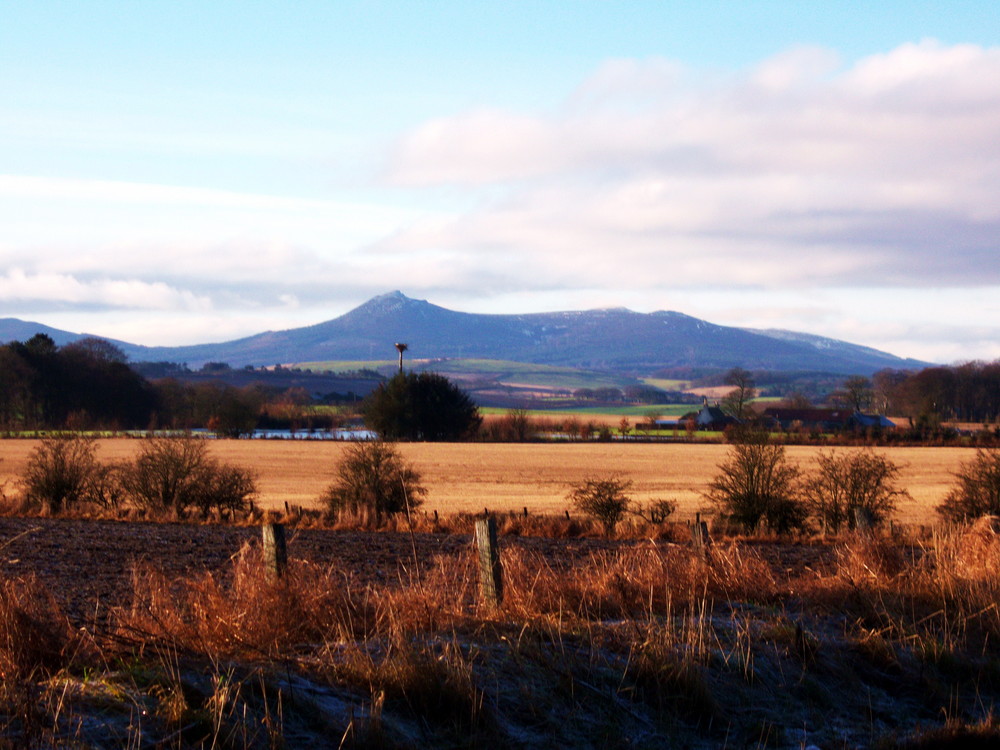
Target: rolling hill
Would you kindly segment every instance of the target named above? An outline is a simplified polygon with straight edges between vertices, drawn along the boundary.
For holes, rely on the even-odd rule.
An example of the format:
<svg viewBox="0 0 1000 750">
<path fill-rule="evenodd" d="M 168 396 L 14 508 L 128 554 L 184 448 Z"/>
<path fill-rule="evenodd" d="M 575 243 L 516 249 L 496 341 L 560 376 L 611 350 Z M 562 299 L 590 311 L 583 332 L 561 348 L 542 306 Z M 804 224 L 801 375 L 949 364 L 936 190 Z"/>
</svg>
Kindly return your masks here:
<svg viewBox="0 0 1000 750">
<path fill-rule="evenodd" d="M 623 308 L 568 312 L 503 315 L 470 314 L 447 309 L 396 291 L 376 297 L 340 317 L 312 326 L 280 331 L 271 331 L 228 342 L 176 347 L 147 347 L 116 341 L 133 361 L 185 362 L 194 367 L 209 361 L 226 362 L 235 367 L 338 360 L 390 359 L 395 356 L 394 342 L 403 341 L 409 345 L 409 356 L 422 359 L 493 359 L 621 373 L 646 374 L 670 368 L 727 368 L 738 366 L 753 370 L 812 371 L 841 374 L 869 374 L 881 368 L 911 369 L 929 364 L 841 341 L 787 331 L 753 330 L 716 325 L 678 312 L 637 313 Z M 43 327 L 10 319 L 0 320 L 0 341 L 22 340 Z M 59 344 L 79 336 L 44 328 Z"/>
</svg>

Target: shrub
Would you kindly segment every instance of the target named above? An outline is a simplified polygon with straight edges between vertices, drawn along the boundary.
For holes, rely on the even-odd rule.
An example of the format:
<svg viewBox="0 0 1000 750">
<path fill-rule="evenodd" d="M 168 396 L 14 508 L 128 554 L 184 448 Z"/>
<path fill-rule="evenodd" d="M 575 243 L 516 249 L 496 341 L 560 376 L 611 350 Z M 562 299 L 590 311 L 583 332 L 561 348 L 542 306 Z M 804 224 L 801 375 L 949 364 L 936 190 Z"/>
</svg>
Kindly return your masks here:
<svg viewBox="0 0 1000 750">
<path fill-rule="evenodd" d="M 672 500 L 659 498 L 649 501 L 645 506 L 636 506 L 634 513 L 647 522 L 653 524 L 663 524 L 676 509 L 677 503 Z"/>
<path fill-rule="evenodd" d="M 799 470 L 787 461 L 784 446 L 773 443 L 768 432 L 762 428 L 741 426 L 731 432 L 733 444 L 728 457 L 719 467 L 719 473 L 711 482 L 706 496 L 734 521 L 748 531 L 755 530 L 763 520 L 776 532 L 783 533 L 804 526 L 806 515 L 805 507 L 797 495 Z"/>
<path fill-rule="evenodd" d="M 909 497 L 906 491 L 897 487 L 896 482 L 900 468 L 889 458 L 867 449 L 841 455 L 834 451 L 818 454 L 818 472 L 803 484 L 804 499 L 812 514 L 824 522 L 827 528 L 836 533 L 843 526 L 854 527 L 854 509 L 861 508 L 870 513 L 875 523 L 881 523 L 895 510 L 897 499 Z"/>
<path fill-rule="evenodd" d="M 179 516 L 196 507 L 206 517 L 212 508 L 234 511 L 243 510 L 256 492 L 254 473 L 244 468 L 219 463 L 209 456 L 207 444 L 202 440 L 189 436 L 179 438 L 149 438 L 144 441 L 136 458 L 122 467 L 120 478 L 123 489 L 137 505 L 157 511 L 172 511 Z"/>
<path fill-rule="evenodd" d="M 944 518 L 951 521 L 963 521 L 985 515 L 1000 515 L 1000 449 L 996 448 L 978 449 L 975 457 L 967 463 L 963 463 L 956 474 L 957 484 L 949 493 L 942 504 L 936 509 Z"/>
<path fill-rule="evenodd" d="M 372 512 L 377 522 L 385 515 L 406 511 L 420 505 L 426 492 L 425 488 L 419 484 L 421 475 L 411 466 L 405 463 L 392 443 L 380 440 L 367 442 L 358 442 L 349 446 L 336 471 L 335 479 L 322 498 L 331 515 L 341 510 Z"/>
<path fill-rule="evenodd" d="M 95 456 L 96 444 L 93 439 L 80 437 L 51 437 L 43 440 L 31 453 L 22 481 L 27 502 L 33 507 L 41 507 L 54 514 L 80 503 L 94 502 L 104 505 L 117 504 L 118 493 L 114 488 L 114 475 L 110 468 L 99 464 Z"/>
<path fill-rule="evenodd" d="M 478 408 L 462 390 L 443 376 L 435 373 L 400 373 L 387 382 L 379 385 L 366 399 L 362 407 L 366 426 L 378 433 L 383 440 L 403 439 L 432 441 L 461 439 L 475 434 L 481 423 Z"/>
<path fill-rule="evenodd" d="M 213 508 L 221 511 L 240 512 L 246 510 L 250 499 L 256 495 L 256 481 L 252 472 L 242 467 L 225 464 L 210 463 L 201 474 L 201 484 L 194 496 L 193 505 L 206 517 Z"/>
<path fill-rule="evenodd" d="M 600 521 L 603 525 L 608 536 L 613 536 L 617 525 L 621 519 L 630 508 L 631 498 L 625 493 L 633 485 L 631 481 L 618 476 L 610 476 L 603 478 L 588 478 L 571 489 L 568 497 L 576 508 Z"/>
</svg>

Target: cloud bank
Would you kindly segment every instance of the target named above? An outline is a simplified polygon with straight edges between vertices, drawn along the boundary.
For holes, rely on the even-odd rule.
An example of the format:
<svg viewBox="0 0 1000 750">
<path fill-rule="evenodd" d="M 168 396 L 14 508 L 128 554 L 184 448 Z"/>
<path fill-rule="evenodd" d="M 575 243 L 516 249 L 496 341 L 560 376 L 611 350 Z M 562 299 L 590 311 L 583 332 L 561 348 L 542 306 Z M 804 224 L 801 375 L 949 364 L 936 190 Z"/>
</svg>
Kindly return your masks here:
<svg viewBox="0 0 1000 750">
<path fill-rule="evenodd" d="M 1000 263 L 994 262 L 1000 227 L 1000 148 L 1000 50 L 923 41 L 841 68 L 830 51 L 799 47 L 777 56 L 740 75 L 700 75 L 660 59 L 609 61 L 552 113 L 545 116 L 484 110 L 432 121 L 400 140 L 389 171 L 393 183 L 414 188 L 456 186 L 483 196 L 480 205 L 448 222 L 415 227 L 388 240 L 385 247 L 408 253 L 431 247 L 489 268 L 496 252 L 527 268 L 518 278 L 532 285 L 680 288 L 706 284 L 726 287 L 843 286 L 892 287 L 1000 284 Z"/>
</svg>

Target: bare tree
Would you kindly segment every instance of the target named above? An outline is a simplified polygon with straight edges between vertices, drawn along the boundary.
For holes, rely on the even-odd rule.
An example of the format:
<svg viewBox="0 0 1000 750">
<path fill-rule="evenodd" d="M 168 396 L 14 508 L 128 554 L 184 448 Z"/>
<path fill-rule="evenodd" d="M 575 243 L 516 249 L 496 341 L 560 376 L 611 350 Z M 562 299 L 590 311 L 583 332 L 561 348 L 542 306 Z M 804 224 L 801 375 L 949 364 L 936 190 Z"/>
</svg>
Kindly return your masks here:
<svg viewBox="0 0 1000 750">
<path fill-rule="evenodd" d="M 809 409 L 814 406 L 807 396 L 800 391 L 796 391 L 787 395 L 782 401 L 782 405 L 787 408 L 794 409 Z"/>
<path fill-rule="evenodd" d="M 863 376 L 852 376 L 843 383 L 845 401 L 854 411 L 861 412 L 871 407 L 874 395 L 872 383 L 869 379 Z"/>
<path fill-rule="evenodd" d="M 750 402 L 756 394 L 754 381 L 750 372 L 738 367 L 734 367 L 726 375 L 724 383 L 735 387 L 722 400 L 721 407 L 724 411 L 739 420 L 745 420 L 750 414 Z"/>
<path fill-rule="evenodd" d="M 870 514 L 875 523 L 883 522 L 894 510 L 899 499 L 909 498 L 909 494 L 896 485 L 900 468 L 888 457 L 868 449 L 856 452 L 840 454 L 834 451 L 818 454 L 818 471 L 803 484 L 803 494 L 812 514 L 823 521 L 828 529 L 836 533 L 844 524 L 853 528 L 855 517 L 854 510 L 860 507 Z"/>
<path fill-rule="evenodd" d="M 733 431 L 733 445 L 727 458 L 719 467 L 719 473 L 710 483 L 706 496 L 734 521 L 748 531 L 753 531 L 763 519 L 776 532 L 783 533 L 802 526 L 806 515 L 805 508 L 798 496 L 799 470 L 786 459 L 784 446 L 771 442 L 769 434 L 765 429 L 743 425 Z"/>
</svg>

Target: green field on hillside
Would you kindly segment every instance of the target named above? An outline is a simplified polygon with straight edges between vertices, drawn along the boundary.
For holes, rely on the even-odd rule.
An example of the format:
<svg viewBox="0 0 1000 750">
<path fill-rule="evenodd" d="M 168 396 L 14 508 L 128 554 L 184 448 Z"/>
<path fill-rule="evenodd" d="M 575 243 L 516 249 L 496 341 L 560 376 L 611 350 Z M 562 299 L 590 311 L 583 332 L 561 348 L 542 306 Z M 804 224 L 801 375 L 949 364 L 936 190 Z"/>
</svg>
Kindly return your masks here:
<svg viewBox="0 0 1000 750">
<path fill-rule="evenodd" d="M 365 369 L 370 370 L 378 370 L 399 365 L 397 360 L 373 360 L 361 361 L 339 360 L 317 361 L 294 363 L 290 367 L 317 372 L 339 373 L 352 372 Z"/>
<path fill-rule="evenodd" d="M 649 378 L 642 378 L 641 383 L 666 391 L 685 391 L 690 385 L 689 381 L 677 379 Z"/>
<path fill-rule="evenodd" d="M 476 376 L 495 381 L 501 384 L 556 389 L 600 388 L 607 387 L 624 388 L 641 382 L 631 377 L 579 369 L 500 360 L 478 359 L 416 359 L 412 360 L 404 359 L 404 366 L 407 370 L 436 372 L 446 376 L 452 375 L 457 378 Z M 301 362 L 294 366 L 316 372 L 348 372 L 363 369 L 382 371 L 395 368 L 397 361 L 389 360 L 355 361 L 332 361 Z"/>
<path fill-rule="evenodd" d="M 623 416 L 628 417 L 634 422 L 638 419 L 644 419 L 651 414 L 655 414 L 661 418 L 673 418 L 698 409 L 698 405 L 686 404 L 647 404 L 643 405 L 599 406 L 590 407 L 577 405 L 567 409 L 531 409 L 525 410 L 530 417 L 547 418 L 557 418 L 561 419 L 574 416 L 582 419 L 592 416 Z M 480 412 L 485 415 L 505 414 L 510 410 L 506 408 L 492 407 L 480 407 Z"/>
</svg>

